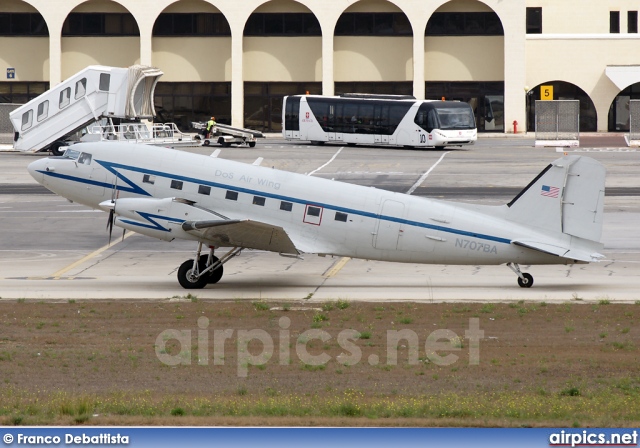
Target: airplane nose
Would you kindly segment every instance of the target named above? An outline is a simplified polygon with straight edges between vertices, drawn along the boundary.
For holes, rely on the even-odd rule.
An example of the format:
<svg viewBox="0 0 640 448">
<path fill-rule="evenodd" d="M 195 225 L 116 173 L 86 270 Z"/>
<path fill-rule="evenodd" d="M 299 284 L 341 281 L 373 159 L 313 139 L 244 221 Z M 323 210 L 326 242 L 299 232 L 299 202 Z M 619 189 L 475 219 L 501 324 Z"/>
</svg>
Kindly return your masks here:
<svg viewBox="0 0 640 448">
<path fill-rule="evenodd" d="M 46 169 L 47 162 L 47 158 L 43 158 L 35 161 L 29 164 L 27 168 L 30 174 L 38 183 L 42 184 L 44 180 L 44 175 L 43 173 Z"/>
</svg>

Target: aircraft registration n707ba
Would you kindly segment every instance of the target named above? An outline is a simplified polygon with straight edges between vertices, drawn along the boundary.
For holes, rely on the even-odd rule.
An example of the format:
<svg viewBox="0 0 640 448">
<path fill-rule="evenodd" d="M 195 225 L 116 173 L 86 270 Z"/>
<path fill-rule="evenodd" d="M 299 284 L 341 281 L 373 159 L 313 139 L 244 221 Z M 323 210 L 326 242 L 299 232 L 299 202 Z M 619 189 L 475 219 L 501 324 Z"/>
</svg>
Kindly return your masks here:
<svg viewBox="0 0 640 448">
<path fill-rule="evenodd" d="M 587 157 L 566 156 L 551 163 L 508 204 L 499 206 L 475 205 L 423 198 L 221 159 L 158 147 L 125 143 L 99 142 L 74 144 L 63 156 L 45 158 L 32 162 L 28 168 L 31 175 L 49 190 L 72 201 L 109 212 L 109 224 L 162 240 L 185 239 L 197 242 L 196 255 L 178 268 L 178 281 L 186 289 L 200 288 L 221 280 L 224 264 L 244 249 L 265 250 L 296 257 L 306 253 L 408 263 L 468 265 L 507 265 L 516 273 L 520 287 L 532 287 L 534 277 L 521 271 L 519 265 L 587 263 L 601 259 L 605 169 L 599 162 Z M 216 248 L 230 248 L 219 258 L 213 254 Z"/>
</svg>

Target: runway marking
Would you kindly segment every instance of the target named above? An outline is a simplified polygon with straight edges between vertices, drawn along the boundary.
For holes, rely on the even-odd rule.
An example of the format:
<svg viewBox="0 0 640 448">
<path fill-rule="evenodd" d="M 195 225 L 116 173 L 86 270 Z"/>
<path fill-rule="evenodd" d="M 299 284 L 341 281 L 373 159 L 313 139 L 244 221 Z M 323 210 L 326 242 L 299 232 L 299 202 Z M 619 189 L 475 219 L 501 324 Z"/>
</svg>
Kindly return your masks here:
<svg viewBox="0 0 640 448">
<path fill-rule="evenodd" d="M 312 175 L 318 171 L 329 165 L 331 162 L 335 160 L 335 159 L 340 153 L 344 148 L 345 147 L 341 147 L 333 156 L 330 160 L 318 168 L 314 170 L 307 174 L 307 176 L 311 176 Z"/>
<path fill-rule="evenodd" d="M 624 153 L 629 152 L 638 152 L 638 149 L 632 148 L 579 148 L 573 149 L 557 147 L 555 152 L 562 153 L 566 153 L 570 152 L 574 153 L 605 152 L 620 152 Z"/>
<path fill-rule="evenodd" d="M 429 168 L 418 180 L 407 192 L 406 194 L 410 195 L 425 181 L 428 176 L 444 158 L 450 151 L 448 151 L 442 154 L 442 155 L 436 163 Z"/>
<path fill-rule="evenodd" d="M 343 257 L 335 263 L 323 276 L 326 278 L 331 278 L 335 276 L 351 259 L 350 257 Z"/>
<path fill-rule="evenodd" d="M 70 270 L 91 259 L 99 255 L 105 251 L 119 242 L 120 241 L 116 241 L 108 244 L 87 255 L 81 259 L 54 273 L 50 276 L 54 279 L 58 279 L 64 274 Z M 128 232 L 124 235 L 123 240 L 134 234 L 134 232 Z"/>
</svg>

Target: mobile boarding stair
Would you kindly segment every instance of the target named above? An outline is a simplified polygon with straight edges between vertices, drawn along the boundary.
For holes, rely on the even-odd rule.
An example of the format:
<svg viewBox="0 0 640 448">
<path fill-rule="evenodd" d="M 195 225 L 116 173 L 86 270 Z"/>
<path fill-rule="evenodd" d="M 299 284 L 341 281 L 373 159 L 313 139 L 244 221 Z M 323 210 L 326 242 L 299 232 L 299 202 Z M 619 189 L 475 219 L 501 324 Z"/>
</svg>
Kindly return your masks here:
<svg viewBox="0 0 640 448">
<path fill-rule="evenodd" d="M 60 146 L 66 146 L 65 138 L 79 130 L 103 118 L 130 120 L 152 119 L 155 114 L 153 98 L 156 84 L 164 72 L 152 67 L 136 65 L 128 68 L 122 68 L 103 66 L 90 66 L 20 107 L 10 113 L 10 119 L 14 129 L 14 149 L 35 152 L 50 150 L 54 155 L 60 155 Z"/>
<path fill-rule="evenodd" d="M 264 136 L 261 132 L 248 129 L 234 127 L 222 124 L 217 124 L 211 131 L 209 138 L 204 138 L 203 146 L 209 146 L 213 140 L 225 147 L 227 147 L 233 144 L 242 145 L 244 144 L 250 147 L 255 147 L 257 138 L 263 138 Z M 206 131 L 206 123 L 200 122 L 192 122 L 192 127 L 201 131 Z"/>
</svg>

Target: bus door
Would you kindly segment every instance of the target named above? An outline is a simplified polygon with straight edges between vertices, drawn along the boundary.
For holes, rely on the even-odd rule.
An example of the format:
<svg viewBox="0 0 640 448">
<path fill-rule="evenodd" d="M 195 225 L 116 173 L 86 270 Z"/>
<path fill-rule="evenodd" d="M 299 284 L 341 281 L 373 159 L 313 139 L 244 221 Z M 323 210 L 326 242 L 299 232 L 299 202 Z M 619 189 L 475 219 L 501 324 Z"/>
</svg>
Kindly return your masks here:
<svg viewBox="0 0 640 448">
<path fill-rule="evenodd" d="M 283 120 L 285 134 L 285 138 L 300 139 L 300 97 L 289 96 L 285 98 L 284 117 L 284 122 Z"/>
<path fill-rule="evenodd" d="M 389 106 L 385 104 L 376 104 L 374 110 L 374 127 L 373 125 L 374 142 L 377 143 L 388 144 L 390 132 L 389 131 Z"/>
<path fill-rule="evenodd" d="M 335 103 L 331 103 L 329 106 L 329 111 L 330 127 L 327 131 L 327 136 L 329 141 L 343 141 L 344 120 L 343 113 L 343 104 L 339 102 Z"/>
</svg>

